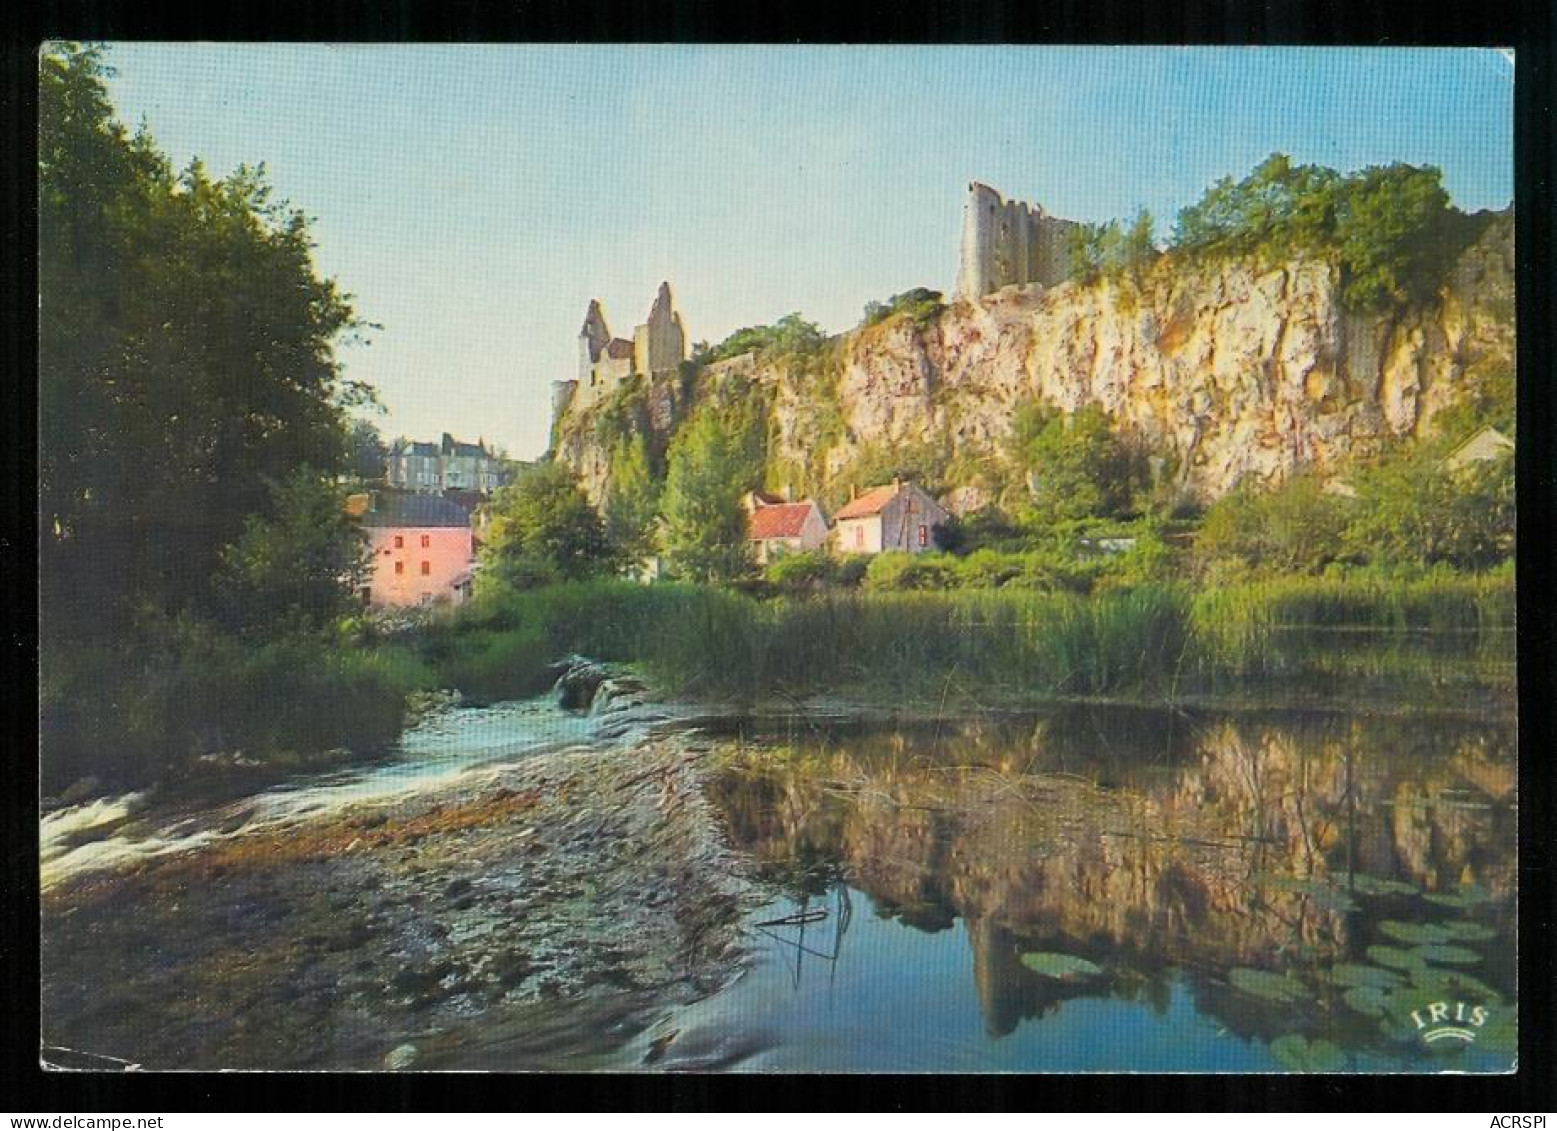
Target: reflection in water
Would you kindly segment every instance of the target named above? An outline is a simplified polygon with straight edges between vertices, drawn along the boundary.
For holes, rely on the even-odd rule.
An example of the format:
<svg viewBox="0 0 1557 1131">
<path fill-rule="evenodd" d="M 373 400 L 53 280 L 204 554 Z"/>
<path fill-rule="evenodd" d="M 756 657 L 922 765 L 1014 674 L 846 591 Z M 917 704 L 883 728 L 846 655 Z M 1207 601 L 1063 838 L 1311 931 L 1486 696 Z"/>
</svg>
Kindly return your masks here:
<svg viewBox="0 0 1557 1131">
<path fill-rule="evenodd" d="M 731 736 L 712 792 L 735 844 L 757 860 L 763 878 L 803 910 L 816 898 L 863 893 L 877 913 L 923 937 L 962 927 L 972 956 L 959 992 L 974 991 L 987 1039 L 1000 1041 L 1030 1022 L 1048 1024 L 1069 1001 L 1104 998 L 1136 1002 L 1145 1015 L 1165 1016 L 1176 987 L 1233 1039 L 1274 1043 L 1278 1062 L 1351 1058 L 1331 1067 L 1440 1068 L 1442 1059 L 1413 1035 L 1409 1007 L 1443 995 L 1475 996 L 1506 1016 L 1505 1027 L 1453 1067 L 1506 1067 L 1512 1054 L 1516 777 L 1511 729 L 1481 723 L 1330 717 L 1218 716 L 1110 708 L 1068 710 L 1035 718 L 871 730 L 748 731 Z M 894 962 L 901 978 L 913 978 L 911 943 L 899 930 L 893 954 L 854 957 L 858 963 Z M 1044 973 L 1041 955 L 1081 958 L 1080 973 Z M 796 983 L 808 954 L 790 927 Z"/>
</svg>

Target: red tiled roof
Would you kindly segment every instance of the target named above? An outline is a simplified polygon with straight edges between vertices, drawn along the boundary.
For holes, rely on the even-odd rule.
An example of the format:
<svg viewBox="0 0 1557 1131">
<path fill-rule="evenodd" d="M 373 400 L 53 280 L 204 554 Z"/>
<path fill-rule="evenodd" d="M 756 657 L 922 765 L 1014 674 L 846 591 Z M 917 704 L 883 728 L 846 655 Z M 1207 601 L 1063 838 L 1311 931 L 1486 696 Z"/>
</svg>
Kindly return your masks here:
<svg viewBox="0 0 1557 1131">
<path fill-rule="evenodd" d="M 893 499 L 901 488 L 899 484 L 890 484 L 871 489 L 845 505 L 835 516 L 838 519 L 862 518 L 877 514 Z"/>
<path fill-rule="evenodd" d="M 625 339 L 614 338 L 605 346 L 605 351 L 608 357 L 615 359 L 631 358 L 633 354 L 633 343 Z"/>
<path fill-rule="evenodd" d="M 792 538 L 799 537 L 805 522 L 813 507 L 810 501 L 800 503 L 767 505 L 759 508 L 751 515 L 750 528 L 750 539 L 757 541 L 778 538 Z"/>
</svg>

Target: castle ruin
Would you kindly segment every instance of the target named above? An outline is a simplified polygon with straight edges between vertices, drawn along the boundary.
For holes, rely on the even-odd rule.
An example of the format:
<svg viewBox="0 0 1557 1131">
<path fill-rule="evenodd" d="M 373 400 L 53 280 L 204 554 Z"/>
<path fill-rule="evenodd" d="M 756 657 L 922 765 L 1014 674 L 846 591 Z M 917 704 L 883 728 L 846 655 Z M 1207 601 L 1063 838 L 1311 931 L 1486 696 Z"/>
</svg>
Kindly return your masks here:
<svg viewBox="0 0 1557 1131">
<path fill-rule="evenodd" d="M 1011 285 L 1035 283 L 1048 287 L 1069 278 L 1069 239 L 1077 223 L 1048 215 L 1040 206 L 1016 200 L 1007 201 L 995 189 L 978 182 L 970 182 L 964 207 L 959 268 L 956 287 L 957 298 L 974 299 Z"/>
<path fill-rule="evenodd" d="M 645 323 L 636 326 L 631 340 L 612 336 L 599 301 L 591 299 L 578 338 L 578 378 L 553 383 L 553 411 L 555 417 L 570 408 L 585 408 L 597 403 L 631 380 L 675 370 L 687 356 L 686 334 L 668 282 L 662 282 Z"/>
</svg>

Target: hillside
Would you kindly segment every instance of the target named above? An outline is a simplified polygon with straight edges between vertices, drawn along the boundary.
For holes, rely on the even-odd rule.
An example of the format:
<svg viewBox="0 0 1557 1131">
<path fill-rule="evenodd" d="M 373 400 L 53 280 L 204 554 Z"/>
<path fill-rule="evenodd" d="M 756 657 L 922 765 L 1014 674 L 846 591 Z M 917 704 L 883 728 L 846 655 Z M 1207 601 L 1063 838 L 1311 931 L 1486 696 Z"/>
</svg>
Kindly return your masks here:
<svg viewBox="0 0 1557 1131">
<path fill-rule="evenodd" d="M 1160 478 L 1205 502 L 1245 480 L 1277 484 L 1301 468 L 1331 469 L 1396 437 L 1427 435 L 1434 417 L 1489 367 L 1513 366 L 1513 216 L 1506 212 L 1481 217 L 1481 232 L 1457 259 L 1432 303 L 1371 314 L 1352 313 L 1343 302 L 1340 269 L 1329 259 L 1297 257 L 1269 270 L 1246 258 L 1205 260 L 1164 253 L 1136 274 L 1054 286 L 1014 286 L 973 301 L 959 300 L 918 318 L 904 313 L 839 336 L 814 351 L 777 356 L 750 353 L 626 389 L 604 404 L 565 413 L 554 424 L 557 456 L 578 473 L 592 500 L 602 496 L 613 446 L 631 430 L 644 434 L 656 459 L 691 406 L 710 398 L 759 396 L 768 420 L 767 484 L 835 499 L 894 456 L 930 468 L 937 488 L 974 484 L 996 491 L 1010 482 L 1000 449 L 1017 405 L 1036 397 L 1068 411 L 1093 402 L 1152 455 Z"/>
</svg>

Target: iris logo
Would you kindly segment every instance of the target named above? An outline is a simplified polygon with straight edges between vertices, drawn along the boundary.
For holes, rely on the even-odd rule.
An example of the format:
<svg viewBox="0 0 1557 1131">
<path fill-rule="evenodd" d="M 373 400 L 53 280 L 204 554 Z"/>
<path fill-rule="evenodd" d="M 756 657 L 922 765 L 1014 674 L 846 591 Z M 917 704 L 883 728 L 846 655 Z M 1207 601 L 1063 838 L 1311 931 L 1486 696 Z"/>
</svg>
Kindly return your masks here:
<svg viewBox="0 0 1557 1131">
<path fill-rule="evenodd" d="M 1412 1010 L 1410 1016 L 1423 1041 L 1430 1044 L 1448 1040 L 1453 1040 L 1468 1044 L 1474 1042 L 1479 1031 L 1485 1024 L 1489 1015 L 1487 1009 L 1480 1005 L 1472 1006 L 1462 1001 L 1453 1002 L 1437 1001 L 1426 1006 L 1425 1010 Z"/>
</svg>

